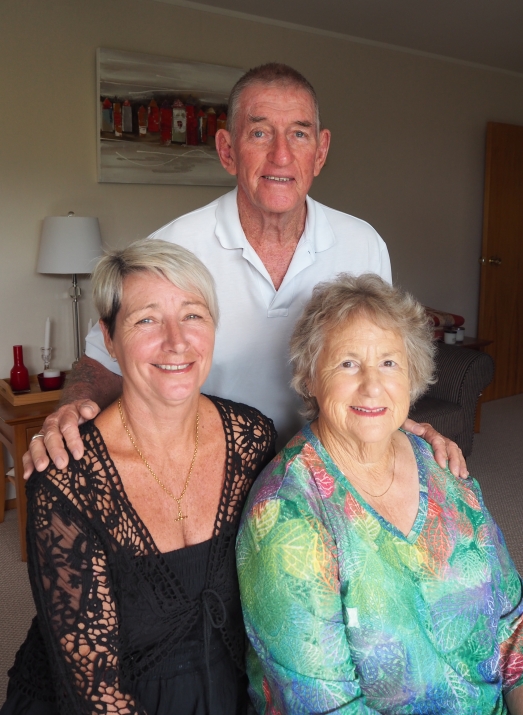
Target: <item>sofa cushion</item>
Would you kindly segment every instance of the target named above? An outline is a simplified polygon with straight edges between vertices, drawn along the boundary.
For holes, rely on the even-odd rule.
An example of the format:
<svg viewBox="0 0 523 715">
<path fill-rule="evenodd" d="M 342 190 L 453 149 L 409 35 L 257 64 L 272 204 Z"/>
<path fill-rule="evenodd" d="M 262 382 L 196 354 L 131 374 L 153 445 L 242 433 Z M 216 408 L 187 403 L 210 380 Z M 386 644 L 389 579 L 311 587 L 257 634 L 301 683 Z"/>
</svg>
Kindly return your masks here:
<svg viewBox="0 0 523 715">
<path fill-rule="evenodd" d="M 424 306 L 426 313 L 432 320 L 434 327 L 458 327 L 463 325 L 465 321 L 464 317 L 456 314 L 452 314 L 425 306 Z"/>
</svg>

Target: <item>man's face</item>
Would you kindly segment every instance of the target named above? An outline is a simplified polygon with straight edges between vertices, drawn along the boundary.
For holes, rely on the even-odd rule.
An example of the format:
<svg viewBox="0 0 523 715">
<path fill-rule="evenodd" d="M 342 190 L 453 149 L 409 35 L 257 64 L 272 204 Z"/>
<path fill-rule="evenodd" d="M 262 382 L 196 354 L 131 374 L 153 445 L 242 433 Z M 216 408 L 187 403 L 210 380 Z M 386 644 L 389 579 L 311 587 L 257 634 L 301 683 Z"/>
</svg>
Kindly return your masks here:
<svg viewBox="0 0 523 715">
<path fill-rule="evenodd" d="M 303 209 L 305 199 L 314 177 L 318 175 L 326 160 L 331 134 L 328 130 L 318 131 L 314 103 L 307 91 L 296 87 L 272 87 L 256 84 L 245 89 L 241 95 L 237 113 L 234 137 L 223 129 L 221 138 L 217 136 L 217 146 L 222 163 L 229 173 L 238 177 L 238 188 L 240 199 L 266 214 L 280 214 Z"/>
</svg>

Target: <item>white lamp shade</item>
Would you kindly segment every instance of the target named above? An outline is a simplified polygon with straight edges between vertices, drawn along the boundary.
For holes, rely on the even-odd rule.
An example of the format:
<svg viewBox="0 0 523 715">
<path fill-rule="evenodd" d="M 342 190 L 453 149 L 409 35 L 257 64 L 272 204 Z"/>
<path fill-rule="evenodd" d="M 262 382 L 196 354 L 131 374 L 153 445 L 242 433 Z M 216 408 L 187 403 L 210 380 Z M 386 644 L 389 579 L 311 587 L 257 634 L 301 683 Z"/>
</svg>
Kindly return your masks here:
<svg viewBox="0 0 523 715">
<path fill-rule="evenodd" d="M 98 218 L 92 217 L 60 216 L 58 217 L 46 217 L 43 222 L 38 259 L 37 272 L 53 274 L 91 274 L 103 252 Z"/>
</svg>

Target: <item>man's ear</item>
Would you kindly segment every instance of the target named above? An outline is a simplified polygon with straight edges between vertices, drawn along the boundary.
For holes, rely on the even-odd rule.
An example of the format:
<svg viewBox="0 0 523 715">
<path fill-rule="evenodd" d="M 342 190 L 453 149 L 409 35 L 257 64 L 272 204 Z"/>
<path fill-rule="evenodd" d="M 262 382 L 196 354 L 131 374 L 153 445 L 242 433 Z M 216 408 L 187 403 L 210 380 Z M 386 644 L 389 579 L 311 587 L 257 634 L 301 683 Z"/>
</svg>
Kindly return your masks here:
<svg viewBox="0 0 523 715">
<path fill-rule="evenodd" d="M 228 173 L 232 175 L 237 175 L 237 169 L 235 155 L 231 136 L 230 132 L 224 129 L 219 129 L 216 134 L 215 140 L 216 144 L 216 149 L 221 163 Z"/>
<path fill-rule="evenodd" d="M 318 176 L 326 161 L 330 144 L 331 136 L 330 130 L 326 129 L 321 129 L 319 136 L 318 147 L 316 153 L 314 172 L 314 176 Z"/>
<path fill-rule="evenodd" d="M 110 356 L 114 359 L 116 358 L 114 351 L 114 347 L 112 339 L 109 334 L 109 332 L 105 322 L 100 319 L 99 323 L 103 336 L 105 346 Z"/>
</svg>

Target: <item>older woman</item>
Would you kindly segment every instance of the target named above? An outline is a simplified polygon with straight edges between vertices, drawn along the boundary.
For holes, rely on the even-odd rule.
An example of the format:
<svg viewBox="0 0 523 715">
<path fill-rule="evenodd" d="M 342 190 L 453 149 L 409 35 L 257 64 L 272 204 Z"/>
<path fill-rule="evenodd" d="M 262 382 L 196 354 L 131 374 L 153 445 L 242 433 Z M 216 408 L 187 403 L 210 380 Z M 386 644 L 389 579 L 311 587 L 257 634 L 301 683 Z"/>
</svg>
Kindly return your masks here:
<svg viewBox="0 0 523 715">
<path fill-rule="evenodd" d="M 482 713 L 522 713 L 521 698 L 523 678 L 523 607 L 521 583 L 496 524 L 485 507 L 476 481 L 456 479 L 434 461 L 431 449 L 421 438 L 399 431 L 412 402 L 433 378 L 433 345 L 423 309 L 413 298 L 370 274 L 356 279 L 345 275 L 334 282 L 318 286 L 297 325 L 290 345 L 295 389 L 303 396 L 311 424 L 303 428 L 258 478 L 248 500 L 238 536 L 237 555 L 243 611 L 251 647 L 248 659 L 251 694 L 258 713 L 276 714 L 325 713 Z"/>
<path fill-rule="evenodd" d="M 12 669 L 8 698 L 1 714 L 94 713 L 204 715 L 244 713 L 248 705 L 244 677 L 244 635 L 234 557 L 235 538 L 243 502 L 258 471 L 272 458 L 275 435 L 272 422 L 252 408 L 199 393 L 211 365 L 218 310 L 212 278 L 201 262 L 187 250 L 163 241 L 140 241 L 101 260 L 93 276 L 94 295 L 108 349 L 123 369 L 122 398 L 80 429 L 86 453 L 80 462 L 71 459 L 63 471 L 52 464 L 41 474 L 35 472 L 28 483 L 28 532 L 29 572 L 38 615 Z"/>
</svg>

